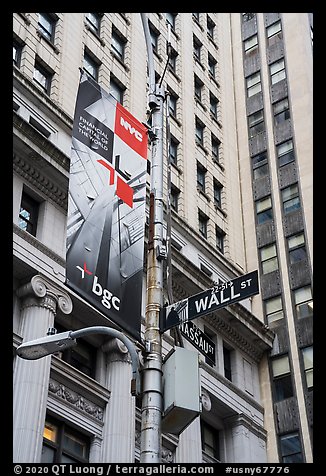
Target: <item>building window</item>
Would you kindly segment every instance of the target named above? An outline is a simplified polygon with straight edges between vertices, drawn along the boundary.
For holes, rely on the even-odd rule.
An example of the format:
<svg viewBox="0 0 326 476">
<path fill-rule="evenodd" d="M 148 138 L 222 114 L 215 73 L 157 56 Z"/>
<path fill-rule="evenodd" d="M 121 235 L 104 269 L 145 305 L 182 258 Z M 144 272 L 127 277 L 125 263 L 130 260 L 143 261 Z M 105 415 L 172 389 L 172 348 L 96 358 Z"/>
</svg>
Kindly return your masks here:
<svg viewBox="0 0 326 476">
<path fill-rule="evenodd" d="M 180 190 L 172 184 L 171 185 L 171 189 L 170 200 L 171 208 L 176 212 L 178 212 L 178 205 L 180 193 Z"/>
<path fill-rule="evenodd" d="M 177 166 L 177 162 L 178 148 L 179 143 L 175 138 L 171 137 L 170 139 L 169 150 L 169 155 L 170 163 L 171 163 L 176 166 Z"/>
<path fill-rule="evenodd" d="M 294 300 L 296 308 L 296 314 L 298 318 L 301 318 L 313 316 L 313 301 L 311 287 L 306 285 L 305 287 L 299 288 L 294 291 Z"/>
<path fill-rule="evenodd" d="M 92 31 L 98 36 L 100 35 L 100 31 L 101 21 L 102 16 L 98 13 L 86 13 L 86 19 L 87 23 Z"/>
<path fill-rule="evenodd" d="M 201 420 L 201 433 L 202 451 L 211 457 L 212 457 L 219 461 L 220 459 L 219 436 L 219 431 L 209 425 L 205 422 Z"/>
<path fill-rule="evenodd" d="M 51 93 L 50 92 L 52 77 L 54 75 L 47 70 L 39 63 L 36 61 L 35 63 L 33 75 L 33 81 L 47 94 Z"/>
<path fill-rule="evenodd" d="M 265 131 L 264 115 L 263 110 L 261 110 L 248 116 L 249 133 L 249 137 L 252 137 L 264 131 Z"/>
<path fill-rule="evenodd" d="M 211 148 L 213 160 L 216 162 L 219 162 L 220 151 L 220 147 L 221 143 L 212 133 L 211 136 Z"/>
<path fill-rule="evenodd" d="M 224 253 L 224 246 L 225 232 L 222 230 L 216 225 L 215 228 L 216 246 L 218 250 L 222 253 Z"/>
<path fill-rule="evenodd" d="M 193 49 L 194 57 L 199 63 L 201 60 L 201 51 L 202 45 L 200 41 L 194 36 L 193 39 Z"/>
<path fill-rule="evenodd" d="M 303 361 L 306 380 L 306 384 L 308 389 L 311 390 L 313 389 L 313 346 L 308 346 L 310 347 L 303 348 L 302 351 Z"/>
<path fill-rule="evenodd" d="M 207 238 L 207 230 L 208 218 L 205 214 L 200 211 L 198 213 L 199 231 L 201 235 L 205 238 Z"/>
<path fill-rule="evenodd" d="M 225 378 L 226 378 L 231 381 L 232 381 L 232 371 L 231 364 L 232 350 L 224 345 L 223 346 L 223 356 L 224 374 Z"/>
<path fill-rule="evenodd" d="M 216 68 L 217 62 L 215 58 L 213 58 L 211 54 L 208 54 L 208 70 L 210 75 L 215 79 L 216 77 Z"/>
<path fill-rule="evenodd" d="M 222 190 L 223 186 L 217 181 L 214 178 L 214 185 L 213 183 L 214 189 L 214 205 L 221 209 L 222 208 L 221 195 Z"/>
<path fill-rule="evenodd" d="M 290 119 L 290 115 L 288 98 L 286 98 L 279 101 L 277 103 L 273 104 L 273 110 L 275 125 L 276 125 L 285 121 L 288 119 Z"/>
<path fill-rule="evenodd" d="M 267 163 L 267 152 L 262 152 L 252 157 L 252 163 L 253 167 L 262 165 L 263 163 Z"/>
<path fill-rule="evenodd" d="M 291 140 L 287 140 L 289 141 L 284 142 L 278 146 L 277 147 L 277 153 L 279 164 L 280 167 L 289 163 L 295 160 L 294 153 L 293 145 L 293 141 Z"/>
<path fill-rule="evenodd" d="M 260 92 L 261 90 L 261 81 L 260 72 L 258 72 L 252 75 L 250 75 L 247 79 L 246 77 L 247 91 L 247 96 L 250 97 Z"/>
<path fill-rule="evenodd" d="M 266 316 L 268 324 L 270 324 L 275 321 L 282 319 L 283 319 L 284 316 L 282 302 L 281 296 L 279 296 L 266 300 L 265 303 Z"/>
<path fill-rule="evenodd" d="M 198 22 L 200 21 L 200 13 L 192 13 L 193 18 Z"/>
<path fill-rule="evenodd" d="M 257 52 L 258 48 L 258 38 L 257 34 L 252 36 L 251 37 L 244 41 L 244 49 L 245 55 L 250 55 Z"/>
<path fill-rule="evenodd" d="M 300 208 L 301 206 L 299 195 L 298 187 L 297 183 L 282 190 L 282 197 L 283 207 L 284 213 L 289 213 Z"/>
<path fill-rule="evenodd" d="M 49 41 L 53 44 L 54 38 L 54 34 L 55 30 L 56 20 L 47 13 L 39 13 L 38 16 L 38 30 L 41 34 L 43 36 Z"/>
<path fill-rule="evenodd" d="M 205 193 L 205 184 L 206 170 L 201 164 L 197 162 L 197 187 L 200 191 Z"/>
<path fill-rule="evenodd" d="M 125 51 L 125 47 L 126 41 L 121 35 L 114 27 L 112 30 L 111 47 L 113 52 L 120 60 L 120 61 L 124 62 Z"/>
<path fill-rule="evenodd" d="M 270 65 L 270 69 L 271 81 L 272 85 L 273 85 L 286 78 L 285 67 L 284 59 L 282 59 Z"/>
<path fill-rule="evenodd" d="M 215 26 L 216 26 L 212 19 L 207 15 L 207 34 L 210 39 L 214 41 L 214 36 Z"/>
<path fill-rule="evenodd" d="M 243 22 L 246 22 L 254 18 L 256 14 L 257 13 L 242 13 L 242 16 Z"/>
<path fill-rule="evenodd" d="M 201 102 L 202 98 L 202 93 L 204 84 L 195 74 L 194 79 L 194 85 L 195 99 L 196 99 Z"/>
<path fill-rule="evenodd" d="M 37 225 L 39 209 L 39 203 L 23 191 L 21 201 L 18 226 L 22 229 L 34 236 L 36 236 Z"/>
<path fill-rule="evenodd" d="M 156 53 L 158 53 L 158 42 L 159 32 L 154 29 L 154 28 L 150 23 L 149 26 L 151 40 L 153 51 Z"/>
<path fill-rule="evenodd" d="M 177 117 L 177 96 L 170 91 L 169 98 L 169 114 L 175 118 Z"/>
<path fill-rule="evenodd" d="M 253 170 L 253 176 L 254 180 L 256 180 L 266 176 L 269 174 L 269 170 L 267 162 L 266 164 L 261 165 Z"/>
<path fill-rule="evenodd" d="M 99 64 L 87 53 L 85 51 L 84 55 L 83 68 L 95 81 L 98 81 Z"/>
<path fill-rule="evenodd" d="M 260 252 L 261 254 L 262 273 L 267 274 L 274 271 L 278 269 L 278 262 L 276 249 L 276 245 L 274 244 L 261 248 Z"/>
<path fill-rule="evenodd" d="M 175 31 L 175 24 L 176 14 L 174 13 L 165 13 L 166 17 L 166 21 L 170 24 L 172 30 Z"/>
<path fill-rule="evenodd" d="M 293 264 L 300 261 L 307 259 L 307 256 L 305 244 L 304 233 L 301 233 L 296 235 L 292 236 L 287 239 L 289 252 L 290 263 Z"/>
<path fill-rule="evenodd" d="M 87 463 L 89 460 L 89 455 L 90 439 L 85 435 L 68 426 L 66 423 L 47 417 L 45 423 L 43 434 L 43 444 L 41 458 L 41 463 Z"/>
<path fill-rule="evenodd" d="M 202 146 L 203 146 L 204 140 L 204 126 L 199 119 L 196 119 L 195 132 L 195 137 L 196 143 L 201 145 Z"/>
<path fill-rule="evenodd" d="M 272 45 L 283 38 L 282 32 L 281 21 L 277 21 L 277 22 L 269 26 L 266 30 L 268 42 L 269 47 L 270 46 Z"/>
<path fill-rule="evenodd" d="M 260 224 L 265 223 L 265 222 L 273 219 L 273 214 L 271 198 L 270 196 L 268 197 L 263 199 L 256 202 L 257 223 Z"/>
<path fill-rule="evenodd" d="M 18 41 L 14 39 L 13 42 L 13 64 L 18 68 L 20 67 L 21 57 L 21 56 L 23 45 L 18 42 Z"/>
<path fill-rule="evenodd" d="M 177 58 L 178 54 L 177 51 L 172 48 L 171 47 L 168 61 L 169 67 L 172 72 L 176 73 L 177 67 Z"/>
<path fill-rule="evenodd" d="M 110 87 L 109 91 L 112 96 L 120 103 L 123 104 L 124 90 L 124 88 L 118 84 L 116 80 L 115 79 L 111 77 L 110 82 Z"/>
<path fill-rule="evenodd" d="M 210 92 L 210 112 L 212 116 L 216 119 L 217 119 L 218 108 L 218 104 L 219 102 L 217 98 Z"/>
<path fill-rule="evenodd" d="M 303 458 L 300 440 L 298 433 L 293 433 L 280 436 L 280 443 L 282 459 L 282 463 L 304 463 Z"/>
<path fill-rule="evenodd" d="M 293 390 L 290 369 L 289 359 L 287 355 L 283 355 L 283 356 L 272 359 L 272 369 L 274 386 L 275 394 L 275 402 L 280 401 L 293 396 Z"/>
</svg>

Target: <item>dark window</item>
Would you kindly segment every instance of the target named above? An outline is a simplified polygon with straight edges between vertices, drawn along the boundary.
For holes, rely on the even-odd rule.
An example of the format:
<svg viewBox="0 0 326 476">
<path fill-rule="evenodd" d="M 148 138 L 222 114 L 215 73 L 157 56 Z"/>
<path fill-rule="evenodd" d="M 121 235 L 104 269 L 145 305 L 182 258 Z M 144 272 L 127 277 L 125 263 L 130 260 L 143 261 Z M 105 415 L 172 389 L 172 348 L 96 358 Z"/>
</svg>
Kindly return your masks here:
<svg viewBox="0 0 326 476">
<path fill-rule="evenodd" d="M 158 43 L 159 31 L 158 33 L 150 23 L 149 27 L 151 40 L 153 51 L 155 51 L 157 54 L 158 52 Z"/>
<path fill-rule="evenodd" d="M 223 186 L 218 182 L 214 179 L 214 203 L 218 208 L 222 208 L 221 194 Z"/>
<path fill-rule="evenodd" d="M 86 19 L 87 23 L 91 29 L 94 33 L 99 36 L 100 34 L 101 18 L 102 18 L 100 14 L 98 13 L 86 13 Z"/>
<path fill-rule="evenodd" d="M 54 36 L 56 21 L 54 18 L 47 13 L 39 13 L 38 16 L 38 30 L 42 35 L 43 36 L 52 43 L 53 43 L 54 39 Z"/>
<path fill-rule="evenodd" d="M 214 428 L 205 422 L 201 420 L 201 433 L 202 451 L 211 457 L 215 458 L 216 460 L 220 460 L 219 436 L 219 431 Z"/>
<path fill-rule="evenodd" d="M 207 33 L 208 37 L 214 40 L 214 36 L 215 26 L 216 26 L 212 19 L 208 16 L 207 17 Z"/>
<path fill-rule="evenodd" d="M 292 264 L 306 259 L 307 257 L 304 235 L 305 234 L 301 233 L 296 235 L 292 236 L 287 239 L 288 243 L 289 255 L 291 265 Z"/>
<path fill-rule="evenodd" d="M 110 82 L 110 90 L 109 88 L 110 93 L 119 103 L 123 104 L 124 90 L 125 90 L 115 79 L 111 77 Z"/>
<path fill-rule="evenodd" d="M 177 140 L 172 137 L 170 138 L 169 153 L 170 162 L 175 165 L 177 165 L 177 151 L 179 143 Z"/>
<path fill-rule="evenodd" d="M 195 98 L 199 101 L 203 100 L 202 99 L 202 92 L 204 84 L 195 74 L 194 79 L 194 84 Z"/>
<path fill-rule="evenodd" d="M 293 391 L 292 380 L 291 376 L 290 369 L 289 359 L 287 355 L 283 355 L 283 356 L 272 359 L 272 369 L 274 386 L 275 394 L 275 401 L 280 401 L 293 396 Z"/>
<path fill-rule="evenodd" d="M 253 167 L 264 164 L 262 163 L 267 163 L 267 152 L 262 152 L 252 157 L 252 163 Z"/>
<path fill-rule="evenodd" d="M 205 184 L 206 170 L 201 164 L 197 163 L 197 187 L 198 187 L 200 191 L 205 192 Z"/>
<path fill-rule="evenodd" d="M 50 417 L 46 417 L 43 435 L 43 443 L 41 459 L 41 463 L 76 463 L 81 462 L 86 464 L 89 460 L 89 453 L 90 441 L 89 437 L 81 433 L 70 427 L 65 423 Z"/>
<path fill-rule="evenodd" d="M 207 238 L 207 230 L 208 218 L 205 214 L 200 211 L 198 213 L 199 231 L 201 235 L 205 238 Z"/>
<path fill-rule="evenodd" d="M 112 30 L 111 47 L 114 54 L 123 62 L 124 62 L 125 48 L 126 41 L 122 36 L 117 30 L 113 28 Z"/>
<path fill-rule="evenodd" d="M 301 205 L 299 196 L 298 185 L 294 184 L 282 190 L 282 200 L 284 213 L 288 213 L 300 208 L 301 208 Z"/>
<path fill-rule="evenodd" d="M 275 125 L 283 122 L 288 119 L 290 119 L 290 115 L 288 98 L 286 98 L 279 101 L 273 105 L 273 109 Z"/>
<path fill-rule="evenodd" d="M 254 180 L 261 178 L 269 174 L 269 170 L 268 165 L 267 163 L 262 165 L 258 167 L 256 167 L 253 171 L 253 176 Z"/>
<path fill-rule="evenodd" d="M 298 433 L 291 433 L 293 434 L 288 434 L 280 436 L 280 443 L 282 459 L 282 463 L 304 463 L 303 458 L 300 440 Z"/>
<path fill-rule="evenodd" d="M 279 164 L 280 167 L 294 161 L 295 157 L 294 158 L 293 141 L 289 140 L 277 146 L 277 153 Z"/>
<path fill-rule="evenodd" d="M 84 55 L 83 69 L 96 81 L 98 80 L 99 64 L 95 59 L 85 52 Z"/>
<path fill-rule="evenodd" d="M 264 131 L 265 131 L 264 115 L 263 110 L 261 110 L 248 116 L 249 133 L 249 137 L 252 137 Z"/>
<path fill-rule="evenodd" d="M 208 70 L 210 75 L 214 78 L 216 78 L 216 68 L 217 62 L 209 53 L 208 55 Z"/>
<path fill-rule="evenodd" d="M 33 75 L 33 79 L 36 84 L 47 94 L 51 93 L 50 92 L 52 77 L 54 75 L 47 70 L 41 64 L 36 61 L 35 63 Z"/>
<path fill-rule="evenodd" d="M 165 13 L 167 22 L 171 25 L 171 29 L 174 30 L 175 30 L 175 23 L 176 15 L 178 14 L 172 13 Z"/>
<path fill-rule="evenodd" d="M 225 232 L 223 231 L 216 225 L 215 227 L 216 245 L 217 249 L 222 253 L 224 253 L 224 246 Z"/>
<path fill-rule="evenodd" d="M 176 73 L 177 59 L 178 53 L 172 48 L 171 47 L 170 52 L 168 62 L 170 69 L 175 73 Z"/>
<path fill-rule="evenodd" d="M 169 100 L 169 111 L 170 115 L 176 118 L 177 114 L 177 96 L 171 92 L 170 91 Z"/>
<path fill-rule="evenodd" d="M 171 193 L 170 198 L 171 208 L 177 212 L 178 212 L 178 203 L 180 192 L 180 190 L 175 187 L 176 186 L 171 185 Z"/>
<path fill-rule="evenodd" d="M 228 380 L 232 381 L 232 376 L 231 359 L 231 355 L 232 351 L 224 345 L 223 346 L 223 353 L 224 371 L 224 375 Z"/>
<path fill-rule="evenodd" d="M 212 134 L 211 137 L 211 147 L 213 159 L 214 161 L 219 162 L 219 154 L 221 142 Z"/>
<path fill-rule="evenodd" d="M 271 198 L 270 196 L 255 202 L 256 203 L 257 223 L 260 224 L 264 223 L 269 220 L 273 219 L 273 214 Z"/>
<path fill-rule="evenodd" d="M 192 13 L 193 18 L 198 22 L 200 21 L 200 13 Z"/>
<path fill-rule="evenodd" d="M 39 208 L 39 203 L 23 191 L 22 198 L 20 208 L 19 217 L 19 221 L 18 226 L 32 235 L 36 237 L 37 224 Z"/>
<path fill-rule="evenodd" d="M 196 143 L 202 145 L 203 147 L 204 135 L 204 126 L 197 118 L 196 121 L 196 126 L 195 135 Z"/>
<path fill-rule="evenodd" d="M 201 61 L 201 51 L 202 45 L 199 40 L 195 37 L 193 37 L 193 51 L 195 59 L 199 62 Z"/>
<path fill-rule="evenodd" d="M 210 113 L 211 113 L 213 117 L 217 119 L 218 105 L 219 102 L 217 98 L 210 92 Z"/>
</svg>

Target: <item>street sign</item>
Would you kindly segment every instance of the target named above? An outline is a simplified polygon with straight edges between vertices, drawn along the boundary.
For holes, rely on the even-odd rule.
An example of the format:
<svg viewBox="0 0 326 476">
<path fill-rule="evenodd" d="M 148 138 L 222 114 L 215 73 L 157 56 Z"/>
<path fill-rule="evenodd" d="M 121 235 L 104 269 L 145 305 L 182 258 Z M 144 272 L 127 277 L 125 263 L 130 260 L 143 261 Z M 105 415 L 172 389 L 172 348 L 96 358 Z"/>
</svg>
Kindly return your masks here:
<svg viewBox="0 0 326 476">
<path fill-rule="evenodd" d="M 180 324 L 179 327 L 182 335 L 207 358 L 215 365 L 215 343 L 198 327 L 191 321 L 187 321 Z"/>
<path fill-rule="evenodd" d="M 160 327 L 162 332 L 181 323 L 204 315 L 212 312 L 218 309 L 242 300 L 248 297 L 259 293 L 258 272 L 256 269 L 255 271 L 229 281 L 218 284 L 214 287 L 163 308 L 161 312 L 161 320 Z"/>
</svg>

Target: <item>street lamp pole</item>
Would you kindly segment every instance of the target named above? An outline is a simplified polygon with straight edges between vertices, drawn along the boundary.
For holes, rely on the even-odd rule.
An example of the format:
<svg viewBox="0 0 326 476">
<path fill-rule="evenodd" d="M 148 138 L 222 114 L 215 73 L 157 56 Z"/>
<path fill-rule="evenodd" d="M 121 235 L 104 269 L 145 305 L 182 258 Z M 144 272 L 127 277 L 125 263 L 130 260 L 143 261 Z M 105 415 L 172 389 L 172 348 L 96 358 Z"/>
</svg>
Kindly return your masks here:
<svg viewBox="0 0 326 476">
<path fill-rule="evenodd" d="M 152 141 L 151 174 L 150 207 L 150 215 L 147 263 L 147 299 L 145 315 L 145 354 L 144 358 L 142 390 L 141 438 L 140 463 L 159 463 L 161 459 L 161 432 L 162 410 L 162 354 L 161 337 L 159 325 L 160 312 L 163 302 L 163 261 L 166 257 L 166 248 L 163 243 L 163 104 L 165 96 L 164 88 L 160 85 L 155 83 L 155 75 L 152 45 L 147 17 L 145 13 L 141 13 L 148 58 L 149 88 L 149 107 L 151 111 L 152 119 L 151 137 Z"/>
</svg>

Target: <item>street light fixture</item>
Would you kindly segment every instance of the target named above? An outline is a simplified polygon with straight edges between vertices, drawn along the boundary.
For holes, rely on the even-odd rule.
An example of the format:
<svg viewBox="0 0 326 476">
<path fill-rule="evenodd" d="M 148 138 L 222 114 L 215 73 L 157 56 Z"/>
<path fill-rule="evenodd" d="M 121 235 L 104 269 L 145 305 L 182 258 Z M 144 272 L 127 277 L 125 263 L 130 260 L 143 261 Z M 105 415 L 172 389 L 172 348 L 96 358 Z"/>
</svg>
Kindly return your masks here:
<svg viewBox="0 0 326 476">
<path fill-rule="evenodd" d="M 132 369 L 131 392 L 133 396 L 141 394 L 140 393 L 139 359 L 133 343 L 121 332 L 111 328 L 102 326 L 93 326 L 73 331 L 69 331 L 43 337 L 23 343 L 17 348 L 16 352 L 19 357 L 29 360 L 35 360 L 57 352 L 62 351 L 70 347 L 77 345 L 77 338 L 92 334 L 105 334 L 120 339 L 126 346 L 130 354 L 132 362 Z"/>
</svg>

